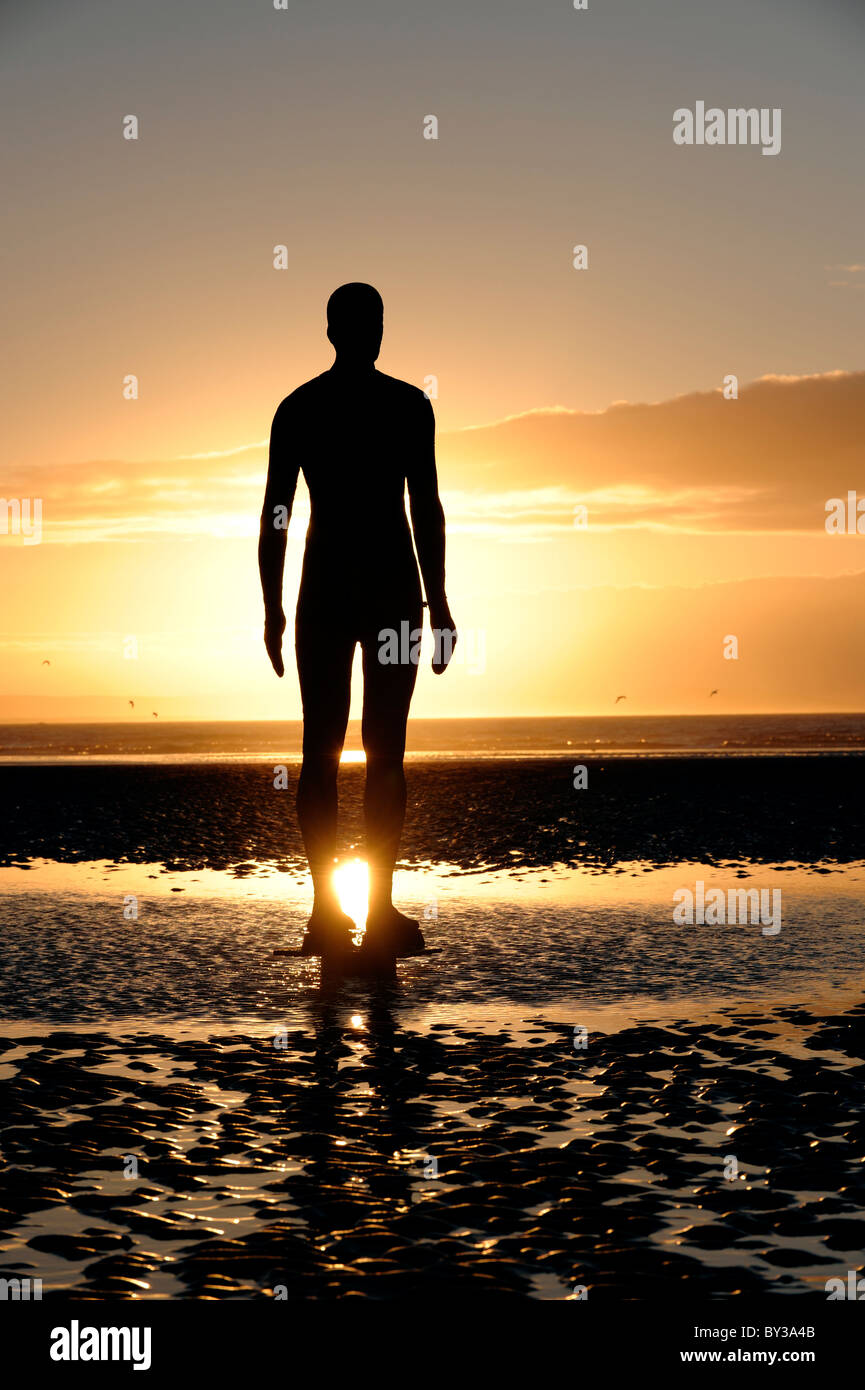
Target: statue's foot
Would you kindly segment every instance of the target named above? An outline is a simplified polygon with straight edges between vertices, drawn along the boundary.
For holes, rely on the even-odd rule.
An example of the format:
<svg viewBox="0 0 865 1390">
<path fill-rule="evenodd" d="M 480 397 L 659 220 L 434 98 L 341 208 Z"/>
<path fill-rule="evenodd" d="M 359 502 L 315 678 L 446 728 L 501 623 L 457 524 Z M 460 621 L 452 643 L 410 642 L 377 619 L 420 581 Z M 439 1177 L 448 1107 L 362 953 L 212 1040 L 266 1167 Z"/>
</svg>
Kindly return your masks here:
<svg viewBox="0 0 865 1390">
<path fill-rule="evenodd" d="M 355 949 L 352 937 L 356 929 L 355 922 L 337 907 L 322 907 L 316 906 L 310 916 L 300 950 L 302 956 L 326 956 L 330 957 L 350 953 Z"/>
<path fill-rule="evenodd" d="M 381 956 L 404 957 L 422 953 L 426 946 L 418 922 L 397 911 L 391 904 L 384 908 L 370 911 L 367 918 L 366 929 L 360 949 L 363 953 Z"/>
</svg>

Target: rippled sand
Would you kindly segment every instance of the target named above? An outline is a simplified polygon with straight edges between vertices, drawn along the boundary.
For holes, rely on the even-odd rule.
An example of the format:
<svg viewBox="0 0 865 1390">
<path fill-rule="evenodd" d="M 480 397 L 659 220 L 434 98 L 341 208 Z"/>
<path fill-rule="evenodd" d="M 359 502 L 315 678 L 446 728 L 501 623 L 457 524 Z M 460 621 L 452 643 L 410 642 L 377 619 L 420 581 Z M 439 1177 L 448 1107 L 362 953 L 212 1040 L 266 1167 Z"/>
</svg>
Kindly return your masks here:
<svg viewBox="0 0 865 1390">
<path fill-rule="evenodd" d="M 510 1291 L 542 1297 L 653 1297 L 668 1291 L 724 1296 L 762 1290 L 825 1296 L 825 1280 L 862 1267 L 865 1044 L 861 866 L 818 876 L 790 865 L 777 868 L 786 892 L 781 935 L 766 939 L 756 927 L 674 928 L 670 892 L 696 879 L 737 884 L 745 870 L 694 863 L 664 870 L 636 863 L 610 873 L 464 874 L 444 864 L 402 873 L 401 902 L 416 908 L 438 953 L 403 962 L 391 982 L 324 980 L 317 963 L 283 953 L 301 939 L 306 891 L 294 876 L 252 865 L 240 873 L 165 873 L 155 865 L 38 863 L 2 872 L 0 1109 L 4 1115 L 0 1273 L 42 1277 L 45 1297 L 318 1297 Z M 122 916 L 131 894 L 138 901 L 137 921 Z"/>
<path fill-rule="evenodd" d="M 252 1031 L 25 1030 L 2 1039 L 5 1173 L 1 1223 L 3 1273 L 41 1275 L 46 1298 L 70 1289 L 89 1297 L 335 1297 L 351 1291 L 371 1296 L 511 1291 L 561 1299 L 584 1285 L 595 1298 L 772 1291 L 824 1295 L 825 1280 L 862 1265 L 862 1086 L 865 1008 L 819 1019 L 798 1008 L 725 1012 L 704 1023 L 682 1018 L 588 1034 L 586 1049 L 575 1050 L 572 1022 L 547 1018 L 469 1028 L 428 1017 L 416 1027 L 398 1021 L 390 986 L 354 999 L 336 997 L 310 1009 L 305 1027 Z M 739 1164 L 735 1181 L 724 1177 L 731 1153 Z M 137 1160 L 137 1176 L 122 1176 L 129 1154 Z"/>
</svg>

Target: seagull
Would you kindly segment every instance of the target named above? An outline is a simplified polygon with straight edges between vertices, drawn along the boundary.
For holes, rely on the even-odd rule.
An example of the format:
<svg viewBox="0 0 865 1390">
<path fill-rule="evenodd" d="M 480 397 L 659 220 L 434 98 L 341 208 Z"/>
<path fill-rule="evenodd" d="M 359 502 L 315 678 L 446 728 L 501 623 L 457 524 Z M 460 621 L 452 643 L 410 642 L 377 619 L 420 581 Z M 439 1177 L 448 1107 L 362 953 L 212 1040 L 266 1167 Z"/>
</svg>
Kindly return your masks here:
<svg viewBox="0 0 865 1390">
<path fill-rule="evenodd" d="M 158 713 L 156 712 L 152 712 L 152 717 L 157 718 L 158 718 Z"/>
<path fill-rule="evenodd" d="M 41 664 L 44 666 L 46 665 L 50 666 L 51 662 L 47 659 L 44 659 Z"/>
<path fill-rule="evenodd" d="M 614 703 L 617 704 L 628 697 L 625 695 L 618 695 Z"/>
<path fill-rule="evenodd" d="M 134 701 L 130 700 L 128 702 L 130 708 L 134 709 Z"/>
<path fill-rule="evenodd" d="M 720 692 L 716 689 L 714 689 L 710 692 L 709 699 L 713 696 L 718 694 Z"/>
</svg>

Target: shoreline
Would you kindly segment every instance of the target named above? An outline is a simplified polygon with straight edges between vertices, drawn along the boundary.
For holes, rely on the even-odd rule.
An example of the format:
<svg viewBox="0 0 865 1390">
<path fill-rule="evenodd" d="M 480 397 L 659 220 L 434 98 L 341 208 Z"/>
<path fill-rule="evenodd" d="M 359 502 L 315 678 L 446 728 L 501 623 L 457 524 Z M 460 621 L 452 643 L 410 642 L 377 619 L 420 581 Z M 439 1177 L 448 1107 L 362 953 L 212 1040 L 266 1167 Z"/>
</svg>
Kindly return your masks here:
<svg viewBox="0 0 865 1390">
<path fill-rule="evenodd" d="M 799 747 L 755 749 L 714 747 L 696 750 L 685 748 L 639 750 L 574 746 L 565 750 L 528 748 L 524 750 L 494 751 L 484 753 L 443 750 L 406 751 L 405 764 L 447 762 L 455 764 L 496 762 L 563 761 L 573 758 L 630 761 L 689 759 L 693 761 L 731 759 L 747 761 L 779 758 L 865 758 L 865 748 L 856 746 L 821 749 Z M 279 762 L 299 767 L 302 761 L 302 753 L 275 750 L 258 754 L 242 753 L 160 753 L 86 754 L 0 755 L 0 767 L 20 767 L 203 766 L 254 766 Z M 345 749 L 341 767 L 365 763 L 361 747 Z"/>
</svg>

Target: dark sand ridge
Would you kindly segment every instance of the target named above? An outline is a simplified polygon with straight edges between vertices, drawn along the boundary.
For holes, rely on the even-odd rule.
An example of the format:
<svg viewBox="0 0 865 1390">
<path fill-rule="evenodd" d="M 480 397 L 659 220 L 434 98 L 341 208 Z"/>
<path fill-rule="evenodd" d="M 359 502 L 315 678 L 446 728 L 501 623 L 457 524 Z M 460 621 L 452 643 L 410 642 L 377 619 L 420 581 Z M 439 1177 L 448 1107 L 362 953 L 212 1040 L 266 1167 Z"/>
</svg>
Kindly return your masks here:
<svg viewBox="0 0 865 1390">
<path fill-rule="evenodd" d="M 349 1023 L 346 1001 L 320 1002 L 306 1028 L 289 1028 L 284 1050 L 246 1031 L 186 1037 L 157 1032 L 117 1038 L 93 1031 L 40 1031 L 2 1038 L 0 1097 L 5 1118 L 0 1244 L 3 1276 L 41 1275 L 48 1300 L 74 1288 L 77 1297 L 264 1297 L 283 1285 L 289 1297 L 388 1296 L 514 1292 L 563 1297 L 582 1283 L 592 1298 L 717 1296 L 768 1291 L 825 1298 L 825 1280 L 862 1267 L 865 1128 L 860 1111 L 865 1063 L 865 1006 L 819 1020 L 801 1007 L 756 1012 L 733 1007 L 709 1021 L 680 1020 L 591 1035 L 586 1051 L 574 1051 L 572 1025 L 541 1019 L 490 1033 L 433 1021 L 425 1031 L 396 1025 L 386 989 L 368 996 L 363 1033 Z M 125 1182 L 121 1171 L 125 1154 L 138 1156 L 139 1175 Z M 740 1177 L 728 1182 L 723 1169 L 729 1153 L 737 1157 Z M 438 1177 L 423 1176 L 431 1157 L 438 1163 Z"/>
<path fill-rule="evenodd" d="M 588 789 L 574 790 L 571 760 L 415 762 L 407 767 L 409 805 L 401 852 L 405 863 L 443 861 L 466 869 L 588 864 L 602 867 L 636 859 L 663 865 L 680 861 L 846 863 L 862 858 L 865 844 L 865 800 L 861 793 L 863 762 L 858 755 L 805 757 L 583 760 L 589 769 Z M 303 863 L 293 803 L 298 768 L 289 764 L 287 790 L 274 790 L 272 767 L 255 765 L 0 767 L 0 803 L 5 808 L 0 864 L 23 862 L 35 857 L 65 860 L 109 859 L 162 864 L 173 868 L 234 867 L 265 860 L 296 869 Z M 349 764 L 340 771 L 342 844 L 345 849 L 363 843 L 360 816 L 363 769 Z"/>
</svg>

